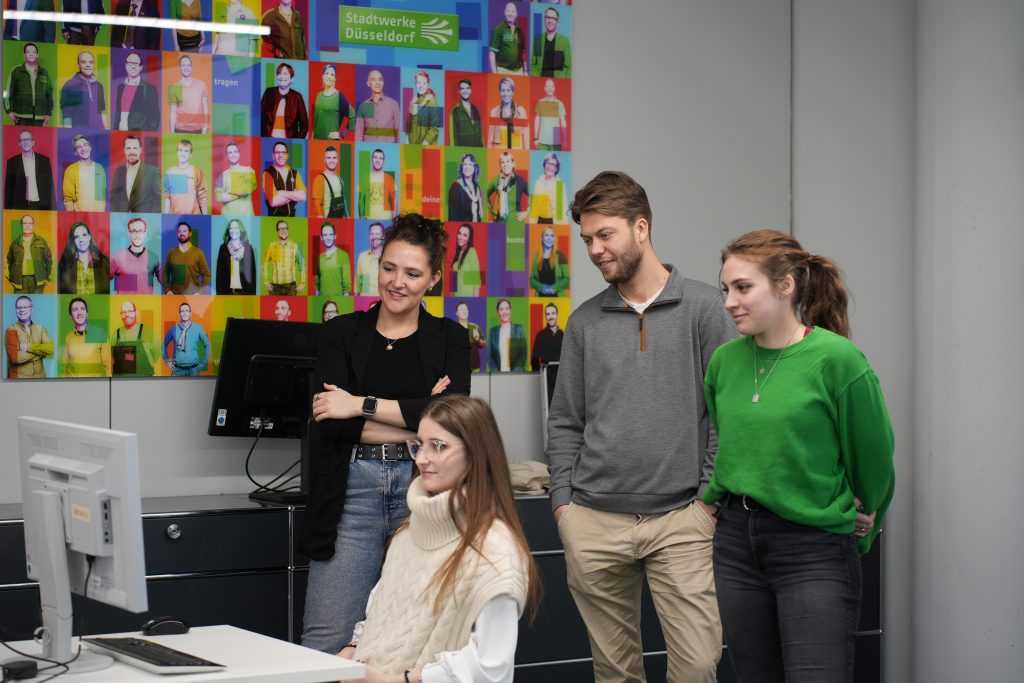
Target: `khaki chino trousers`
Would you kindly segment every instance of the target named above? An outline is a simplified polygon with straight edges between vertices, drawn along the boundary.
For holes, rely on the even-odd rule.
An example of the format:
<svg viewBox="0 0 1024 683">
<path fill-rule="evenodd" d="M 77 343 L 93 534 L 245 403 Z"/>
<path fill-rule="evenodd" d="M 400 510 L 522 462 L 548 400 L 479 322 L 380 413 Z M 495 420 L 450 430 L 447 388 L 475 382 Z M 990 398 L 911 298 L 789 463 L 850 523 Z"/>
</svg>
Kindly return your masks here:
<svg viewBox="0 0 1024 683">
<path fill-rule="evenodd" d="M 713 525 L 705 510 L 696 503 L 666 513 L 647 515 L 604 512 L 571 503 L 560 518 L 558 528 L 565 551 L 568 585 L 588 631 L 593 656 L 595 680 L 604 683 L 637 683 L 645 681 L 640 627 L 642 578 L 646 575 L 668 651 L 667 680 L 672 683 L 716 681 L 716 667 L 722 653 L 722 633 L 715 590 L 712 560 Z"/>
</svg>

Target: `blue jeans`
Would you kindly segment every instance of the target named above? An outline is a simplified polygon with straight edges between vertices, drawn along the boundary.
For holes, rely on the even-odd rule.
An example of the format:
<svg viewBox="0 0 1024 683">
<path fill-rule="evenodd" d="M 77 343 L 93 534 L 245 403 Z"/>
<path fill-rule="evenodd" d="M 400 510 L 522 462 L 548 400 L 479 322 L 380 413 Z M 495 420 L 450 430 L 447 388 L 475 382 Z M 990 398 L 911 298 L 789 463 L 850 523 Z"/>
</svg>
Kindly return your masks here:
<svg viewBox="0 0 1024 683">
<path fill-rule="evenodd" d="M 786 521 L 768 510 L 747 511 L 737 497 L 730 497 L 718 512 L 719 521 L 713 542 L 715 580 L 725 641 L 739 682 L 842 683 L 853 681 L 855 636 L 859 618 L 861 591 L 861 566 L 856 538 Z"/>
<path fill-rule="evenodd" d="M 344 509 L 338 524 L 334 557 L 325 561 L 310 560 L 303 626 L 302 643 L 306 647 L 334 654 L 351 641 L 355 624 L 364 619 L 368 596 L 380 577 L 386 541 L 408 514 L 406 498 L 413 467 L 412 461 L 383 462 L 376 460 L 356 460 L 350 464 Z"/>
</svg>

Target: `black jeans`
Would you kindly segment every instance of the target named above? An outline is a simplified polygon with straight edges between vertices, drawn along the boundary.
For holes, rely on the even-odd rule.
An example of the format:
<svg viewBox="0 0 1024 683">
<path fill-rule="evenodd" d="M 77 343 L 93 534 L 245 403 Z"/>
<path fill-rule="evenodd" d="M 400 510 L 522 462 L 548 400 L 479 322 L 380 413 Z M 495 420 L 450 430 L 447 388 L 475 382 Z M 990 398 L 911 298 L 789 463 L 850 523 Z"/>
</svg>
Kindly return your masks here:
<svg viewBox="0 0 1024 683">
<path fill-rule="evenodd" d="M 855 636 L 859 618 L 861 591 L 861 565 L 856 540 L 852 535 L 837 534 L 790 522 L 765 509 L 746 510 L 739 497 L 730 496 L 721 508 L 713 545 L 715 580 L 725 641 L 738 680 L 744 683 L 758 682 L 815 683 L 845 683 L 853 681 Z"/>
</svg>

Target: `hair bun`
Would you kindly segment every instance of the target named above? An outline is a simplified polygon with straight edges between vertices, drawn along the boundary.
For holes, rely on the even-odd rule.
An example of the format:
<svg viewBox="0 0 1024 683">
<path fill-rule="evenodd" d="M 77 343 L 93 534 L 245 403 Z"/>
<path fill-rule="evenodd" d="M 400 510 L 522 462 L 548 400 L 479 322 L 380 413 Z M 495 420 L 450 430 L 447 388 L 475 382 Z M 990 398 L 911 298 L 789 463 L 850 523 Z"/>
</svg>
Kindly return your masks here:
<svg viewBox="0 0 1024 683">
<path fill-rule="evenodd" d="M 443 244 L 447 241 L 448 235 L 441 220 L 432 218 L 422 217 L 420 224 L 421 228 L 432 235 Z"/>
<path fill-rule="evenodd" d="M 441 221 L 433 218 L 428 218 L 416 213 L 403 213 L 396 217 L 390 226 L 385 230 L 384 239 L 384 248 L 393 241 L 403 241 L 427 249 L 432 270 L 436 272 L 441 270 L 443 260 L 446 249 L 445 245 L 448 236 Z"/>
</svg>

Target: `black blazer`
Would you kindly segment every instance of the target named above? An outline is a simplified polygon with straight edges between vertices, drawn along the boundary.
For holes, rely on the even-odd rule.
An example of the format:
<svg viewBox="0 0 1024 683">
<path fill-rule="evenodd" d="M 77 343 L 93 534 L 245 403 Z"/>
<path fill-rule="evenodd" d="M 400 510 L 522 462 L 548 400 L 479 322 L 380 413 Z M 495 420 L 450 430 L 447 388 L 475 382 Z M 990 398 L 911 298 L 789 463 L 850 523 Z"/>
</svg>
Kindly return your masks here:
<svg viewBox="0 0 1024 683">
<path fill-rule="evenodd" d="M 27 209 L 25 202 L 25 197 L 27 186 L 27 179 L 24 172 L 24 167 L 20 152 L 7 160 L 4 182 L 4 209 Z M 51 164 L 49 158 L 34 152 L 36 182 L 42 210 L 55 210 L 54 197 L 54 183 Z"/>
<path fill-rule="evenodd" d="M 359 442 L 365 419 L 359 417 L 343 420 L 328 420 L 318 423 L 319 447 L 310 457 L 309 495 L 299 548 L 312 559 L 327 560 L 333 556 L 338 524 L 344 506 L 352 445 Z M 418 326 L 420 360 L 424 385 L 432 388 L 441 377 L 447 375 L 451 381 L 447 389 L 436 397 L 426 396 L 419 399 L 402 401 L 402 412 L 408 429 L 416 431 L 421 414 L 431 401 L 440 396 L 455 394 L 469 395 L 470 386 L 469 341 L 465 329 L 451 319 L 434 317 L 421 307 Z M 379 312 L 379 304 L 365 312 L 359 311 L 334 318 L 323 325 L 316 373 L 316 388 L 324 383 L 334 384 L 356 395 L 364 395 L 363 385 Z"/>
<path fill-rule="evenodd" d="M 141 167 L 132 188 L 130 196 L 125 194 L 127 169 L 126 165 L 122 165 L 114 169 L 111 185 L 110 202 L 111 212 L 161 213 L 161 176 L 159 170 L 154 166 L 141 162 Z"/>
<path fill-rule="evenodd" d="M 160 50 L 160 28 L 145 28 L 135 27 L 133 31 L 133 49 Z M 122 48 L 126 31 L 126 26 L 113 26 L 111 30 L 111 48 Z M 147 0 L 143 0 L 139 16 L 155 18 L 161 17 L 156 4 Z M 114 12 L 115 16 L 128 16 L 131 4 L 130 0 L 125 0 L 117 3 Z"/>
<path fill-rule="evenodd" d="M 136 131 L 158 131 L 160 127 L 160 96 L 155 86 L 143 77 L 140 82 L 128 111 L 127 125 L 129 130 Z M 124 79 L 117 85 L 116 95 L 112 103 L 114 113 L 110 123 L 112 129 L 117 130 L 120 123 L 122 94 L 125 88 Z"/>
</svg>

